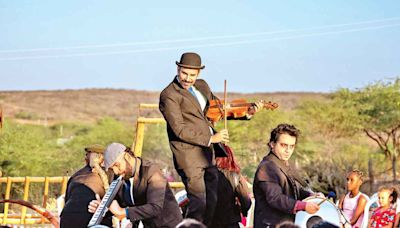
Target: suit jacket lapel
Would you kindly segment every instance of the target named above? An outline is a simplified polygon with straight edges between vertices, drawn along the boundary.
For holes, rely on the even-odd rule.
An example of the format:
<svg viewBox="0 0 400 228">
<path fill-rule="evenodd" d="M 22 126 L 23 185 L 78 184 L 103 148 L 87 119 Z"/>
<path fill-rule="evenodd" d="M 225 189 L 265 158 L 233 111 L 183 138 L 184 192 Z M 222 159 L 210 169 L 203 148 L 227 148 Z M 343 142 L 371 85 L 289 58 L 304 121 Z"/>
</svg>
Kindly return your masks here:
<svg viewBox="0 0 400 228">
<path fill-rule="evenodd" d="M 203 111 L 200 106 L 200 104 L 196 98 L 187 90 L 181 87 L 179 83 L 175 77 L 174 82 L 174 86 L 178 92 L 180 92 L 184 97 L 188 98 L 202 115 L 204 115 Z"/>
<path fill-rule="evenodd" d="M 297 172 L 292 166 L 286 165 L 285 166 L 284 162 L 279 159 L 275 154 L 271 152 L 274 156 L 274 158 L 276 161 L 276 162 L 287 177 L 292 178 L 298 182 L 302 187 L 306 187 L 307 185 L 305 181 L 301 178 L 299 176 Z"/>
<path fill-rule="evenodd" d="M 206 101 L 206 105 L 204 111 L 203 109 L 203 113 L 206 117 L 206 114 L 208 110 L 210 102 L 209 99 L 213 99 L 207 95 L 210 94 L 210 91 L 206 90 L 202 84 L 196 82 L 195 85 L 196 89 L 200 91 L 200 92 L 203 96 L 203 97 Z"/>
<path fill-rule="evenodd" d="M 295 181 L 291 175 L 289 173 L 289 166 L 288 166 L 282 161 L 272 152 L 270 152 L 271 159 L 275 161 L 275 163 L 283 173 L 285 175 L 290 186 L 292 186 L 293 191 L 295 200 L 298 200 L 299 195 L 298 188 Z"/>
</svg>

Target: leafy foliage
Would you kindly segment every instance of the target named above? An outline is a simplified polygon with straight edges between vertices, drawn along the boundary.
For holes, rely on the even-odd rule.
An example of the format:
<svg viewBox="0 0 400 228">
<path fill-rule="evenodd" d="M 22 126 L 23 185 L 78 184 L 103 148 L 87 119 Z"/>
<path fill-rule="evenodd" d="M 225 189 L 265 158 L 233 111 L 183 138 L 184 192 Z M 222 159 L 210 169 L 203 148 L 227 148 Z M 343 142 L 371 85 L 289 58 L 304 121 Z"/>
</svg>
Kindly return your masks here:
<svg viewBox="0 0 400 228">
<path fill-rule="evenodd" d="M 363 130 L 367 136 L 375 142 L 379 146 L 380 150 L 386 157 L 392 161 L 392 165 L 393 179 L 396 180 L 396 167 L 397 159 L 400 153 L 400 78 L 390 81 L 378 81 L 354 92 L 352 92 L 347 89 L 342 89 L 336 93 L 336 99 L 346 103 L 346 108 L 357 110 L 357 116 L 359 124 L 359 128 Z"/>
<path fill-rule="evenodd" d="M 279 110 L 269 111 L 264 110 L 258 113 L 249 121 L 229 121 L 228 126 L 230 137 L 229 145 L 233 150 L 244 174 L 251 180 L 260 161 L 268 152 L 268 144 L 271 130 L 280 123 L 288 123 L 296 125 L 302 132 L 292 159 L 294 163 L 307 179 L 314 190 L 325 192 L 328 187 L 335 187 L 338 193 L 344 192 L 346 171 L 357 168 L 367 172 L 369 159 L 376 161 L 374 167 L 378 174 L 387 169 L 387 163 L 382 162 L 388 155 L 381 146 L 372 141 L 366 132 L 372 132 L 377 136 L 386 137 L 391 134 L 391 140 L 386 140 L 387 144 L 383 144 L 389 153 L 389 157 L 399 153 L 399 133 L 392 133 L 400 119 L 400 79 L 389 82 L 379 82 L 355 91 L 343 89 L 323 98 L 302 100 L 296 106 L 291 103 L 289 109 L 281 102 Z M 91 144 L 99 144 L 106 145 L 112 142 L 120 142 L 128 146 L 132 145 L 135 130 L 133 125 L 106 116 L 95 123 L 67 122 L 59 123 L 50 127 L 30 125 L 22 125 L 7 119 L 0 133 L 0 168 L 5 176 L 49 176 L 70 175 L 84 164 L 84 147 Z M 160 163 L 162 167 L 173 169 L 171 152 L 168 143 L 165 124 L 146 125 L 143 152 L 143 157 Z M 222 123 L 217 123 L 217 129 L 222 129 Z"/>
<path fill-rule="evenodd" d="M 132 140 L 134 130 L 111 118 L 105 118 L 92 125 L 73 123 L 69 123 L 59 124 L 52 127 L 48 127 L 31 125 L 23 125 L 15 123 L 11 121 L 6 121 L 5 125 L 0 134 L 0 167 L 4 176 L 58 176 L 70 174 L 84 165 L 84 152 L 83 148 L 91 144 L 96 144 L 106 145 L 115 141 L 129 145 Z M 65 143 L 59 143 L 61 137 L 65 137 Z M 64 130 L 60 131 L 61 127 Z"/>
</svg>

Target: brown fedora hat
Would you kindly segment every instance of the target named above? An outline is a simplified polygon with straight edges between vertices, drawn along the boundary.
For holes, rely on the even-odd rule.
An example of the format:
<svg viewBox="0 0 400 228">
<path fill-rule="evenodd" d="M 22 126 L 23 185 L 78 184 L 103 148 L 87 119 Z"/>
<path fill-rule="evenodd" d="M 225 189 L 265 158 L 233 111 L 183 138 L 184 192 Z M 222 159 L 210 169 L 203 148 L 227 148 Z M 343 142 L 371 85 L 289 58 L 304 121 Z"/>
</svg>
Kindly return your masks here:
<svg viewBox="0 0 400 228">
<path fill-rule="evenodd" d="M 182 54 L 180 61 L 181 62 L 176 61 L 176 64 L 181 67 L 193 69 L 203 69 L 206 67 L 203 65 L 201 65 L 201 58 L 197 53 L 190 52 Z"/>
</svg>

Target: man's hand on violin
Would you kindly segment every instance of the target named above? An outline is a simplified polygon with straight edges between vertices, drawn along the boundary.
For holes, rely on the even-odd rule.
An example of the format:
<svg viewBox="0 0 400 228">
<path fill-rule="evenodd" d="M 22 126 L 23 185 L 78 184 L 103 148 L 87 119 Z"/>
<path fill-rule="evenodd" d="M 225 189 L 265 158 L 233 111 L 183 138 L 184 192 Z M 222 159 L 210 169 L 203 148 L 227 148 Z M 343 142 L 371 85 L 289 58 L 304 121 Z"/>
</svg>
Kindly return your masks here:
<svg viewBox="0 0 400 228">
<path fill-rule="evenodd" d="M 264 101 L 262 100 L 258 100 L 260 101 L 255 102 L 253 106 L 251 106 L 250 110 L 249 108 L 249 112 L 246 114 L 246 118 L 248 119 L 252 119 L 250 118 L 259 111 L 262 110 L 262 109 L 264 105 Z"/>
<path fill-rule="evenodd" d="M 224 129 L 211 136 L 211 143 L 218 143 L 222 142 L 225 143 L 229 142 L 229 134 L 227 129 Z"/>
<path fill-rule="evenodd" d="M 262 110 L 264 103 L 264 101 L 262 100 L 260 100 L 254 103 L 256 104 L 252 107 L 254 107 L 254 114 L 261 110 Z"/>
</svg>

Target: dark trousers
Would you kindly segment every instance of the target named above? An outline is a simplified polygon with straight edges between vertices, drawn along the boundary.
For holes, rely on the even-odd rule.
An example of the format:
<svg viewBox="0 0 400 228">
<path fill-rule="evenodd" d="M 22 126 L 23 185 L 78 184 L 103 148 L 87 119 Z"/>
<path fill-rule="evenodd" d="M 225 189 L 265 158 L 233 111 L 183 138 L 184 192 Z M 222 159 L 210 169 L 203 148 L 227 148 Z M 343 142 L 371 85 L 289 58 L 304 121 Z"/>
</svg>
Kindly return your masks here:
<svg viewBox="0 0 400 228">
<path fill-rule="evenodd" d="M 206 225 L 210 225 L 213 217 L 217 201 L 218 177 L 218 169 L 214 166 L 204 168 L 192 168 L 176 170 L 181 177 L 186 189 L 189 200 L 186 213 L 185 218 L 192 218 L 197 220 L 201 222 Z"/>
</svg>

